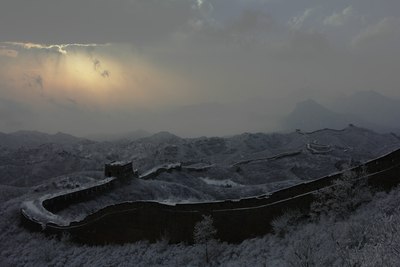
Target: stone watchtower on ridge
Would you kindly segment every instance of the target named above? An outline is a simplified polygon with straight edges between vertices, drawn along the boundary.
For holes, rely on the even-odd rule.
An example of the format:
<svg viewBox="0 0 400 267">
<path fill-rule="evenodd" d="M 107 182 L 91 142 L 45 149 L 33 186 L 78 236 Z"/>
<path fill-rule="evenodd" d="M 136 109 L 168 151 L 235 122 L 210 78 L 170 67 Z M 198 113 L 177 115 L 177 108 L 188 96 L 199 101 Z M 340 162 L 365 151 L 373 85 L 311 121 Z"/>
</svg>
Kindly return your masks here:
<svg viewBox="0 0 400 267">
<path fill-rule="evenodd" d="M 119 180 L 123 181 L 127 181 L 131 178 L 138 178 L 138 172 L 135 168 L 135 171 L 132 166 L 132 162 L 124 161 L 112 161 L 112 162 L 105 164 L 105 166 L 104 173 L 105 177 L 115 177 Z"/>
</svg>

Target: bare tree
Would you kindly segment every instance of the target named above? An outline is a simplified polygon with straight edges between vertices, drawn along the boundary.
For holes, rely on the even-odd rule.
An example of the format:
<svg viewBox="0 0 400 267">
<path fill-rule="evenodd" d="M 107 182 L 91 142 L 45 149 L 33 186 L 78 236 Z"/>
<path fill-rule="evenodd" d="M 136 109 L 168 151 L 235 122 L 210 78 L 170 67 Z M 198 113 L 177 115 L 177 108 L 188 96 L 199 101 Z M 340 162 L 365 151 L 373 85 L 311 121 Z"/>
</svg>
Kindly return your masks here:
<svg viewBox="0 0 400 267">
<path fill-rule="evenodd" d="M 359 174 L 349 171 L 344 173 L 342 177 L 334 181 L 332 186 L 322 189 L 316 193 L 316 201 L 311 206 L 311 215 L 314 216 L 324 215 L 330 217 L 335 220 L 347 217 L 362 204 L 368 202 L 372 199 L 372 194 L 370 189 L 368 186 L 368 182 L 366 178 L 362 178 L 368 175 L 367 171 L 364 167 Z"/>
<path fill-rule="evenodd" d="M 194 228 L 194 234 L 193 232 L 195 244 L 196 243 L 201 244 L 205 246 L 205 250 L 206 262 L 209 263 L 209 256 L 208 247 L 210 242 L 214 240 L 217 233 L 216 229 L 213 225 L 213 219 L 211 215 L 202 215 L 202 220 L 197 223 L 196 224 Z"/>
</svg>

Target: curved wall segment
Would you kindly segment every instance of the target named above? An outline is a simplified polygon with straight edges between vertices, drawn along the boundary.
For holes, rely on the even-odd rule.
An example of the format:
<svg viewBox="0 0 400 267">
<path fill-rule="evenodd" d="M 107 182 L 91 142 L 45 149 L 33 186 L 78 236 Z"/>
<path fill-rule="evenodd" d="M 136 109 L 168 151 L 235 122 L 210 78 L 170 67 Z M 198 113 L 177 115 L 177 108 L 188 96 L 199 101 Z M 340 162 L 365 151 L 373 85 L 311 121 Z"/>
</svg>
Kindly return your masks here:
<svg viewBox="0 0 400 267">
<path fill-rule="evenodd" d="M 40 230 L 52 234 L 67 232 L 77 241 L 91 244 L 118 243 L 131 242 L 145 239 L 155 241 L 167 236 L 171 242 L 192 241 L 194 225 L 201 219 L 203 214 L 208 214 L 212 216 L 220 240 L 231 242 L 239 242 L 245 239 L 263 235 L 271 231 L 271 221 L 288 210 L 299 209 L 307 210 L 314 199 L 315 192 L 321 189 L 332 186 L 332 182 L 342 176 L 346 172 L 340 172 L 315 180 L 280 190 L 267 195 L 257 196 L 250 198 L 202 203 L 168 204 L 151 201 L 137 201 L 120 203 L 103 208 L 81 220 L 76 222 L 64 222 L 53 213 L 74 203 L 93 197 L 107 190 L 111 190 L 118 180 L 112 177 L 91 186 L 55 195 L 45 196 L 37 200 L 23 203 L 21 214 L 23 224 L 32 229 Z M 398 184 L 400 180 L 400 149 L 393 152 L 349 170 L 357 174 L 355 179 L 367 179 L 369 184 L 387 189 Z M 181 170 L 175 166 L 175 171 Z"/>
</svg>

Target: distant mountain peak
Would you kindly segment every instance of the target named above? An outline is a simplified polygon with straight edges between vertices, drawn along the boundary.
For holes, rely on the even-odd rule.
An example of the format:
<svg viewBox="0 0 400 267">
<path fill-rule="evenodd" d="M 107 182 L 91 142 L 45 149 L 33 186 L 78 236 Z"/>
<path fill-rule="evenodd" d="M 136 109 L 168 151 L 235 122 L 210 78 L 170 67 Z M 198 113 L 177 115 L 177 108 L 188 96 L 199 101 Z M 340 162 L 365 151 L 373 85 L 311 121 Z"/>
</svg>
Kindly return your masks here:
<svg viewBox="0 0 400 267">
<path fill-rule="evenodd" d="M 8 134 L 12 135 L 16 135 L 14 136 L 21 135 L 49 135 L 47 134 L 42 132 L 31 130 L 20 130 L 16 131 Z"/>
<path fill-rule="evenodd" d="M 312 99 L 308 99 L 297 103 L 295 109 L 291 112 L 320 112 L 331 113 L 333 114 L 334 112 L 332 111 L 320 104 L 316 101 Z"/>
<path fill-rule="evenodd" d="M 364 122 L 362 125 L 368 128 L 371 128 L 375 130 L 386 132 L 392 131 L 397 132 L 400 127 L 400 124 L 398 119 L 400 115 L 400 100 L 398 99 L 389 97 L 377 91 L 370 90 L 368 91 L 359 91 L 349 96 L 339 98 L 332 104 L 332 109 L 336 111 L 352 115 L 358 118 Z"/>
<path fill-rule="evenodd" d="M 161 131 L 157 133 L 156 133 L 149 137 L 154 138 L 181 138 L 179 137 L 178 136 L 167 131 Z"/>
<path fill-rule="evenodd" d="M 127 140 L 131 141 L 150 136 L 151 134 L 148 132 L 144 130 L 140 129 L 134 131 L 111 133 L 102 133 L 90 134 L 85 137 L 89 139 L 96 141 L 109 141 L 107 142 L 114 141 L 127 141 Z"/>
<path fill-rule="evenodd" d="M 300 129 L 306 131 L 312 131 L 325 128 L 342 129 L 346 127 L 350 122 L 348 118 L 342 114 L 336 113 L 332 111 L 320 104 L 316 101 L 312 99 L 308 99 L 297 103 L 294 109 L 283 121 L 283 129 L 289 130 Z"/>
<path fill-rule="evenodd" d="M 63 137 L 75 137 L 71 135 L 63 132 L 56 132 L 58 133 L 54 134 L 54 136 Z"/>
<path fill-rule="evenodd" d="M 183 138 L 181 138 L 178 136 L 167 131 L 161 131 L 159 132 L 154 134 L 148 137 L 143 138 L 143 139 L 150 140 L 154 142 L 161 143 L 174 143 L 179 141 Z"/>
<path fill-rule="evenodd" d="M 4 147 L 15 148 L 24 146 L 29 147 L 34 147 L 49 143 L 66 144 L 70 144 L 77 143 L 81 141 L 86 140 L 68 134 L 59 132 L 55 134 L 50 134 L 37 131 L 20 130 L 12 133 L 6 134 L 2 134 L 2 137 L 0 141 L 0 145 Z"/>
<path fill-rule="evenodd" d="M 310 105 L 314 105 L 321 106 L 316 100 L 309 98 L 308 99 L 301 101 L 296 104 L 296 106 Z"/>
</svg>

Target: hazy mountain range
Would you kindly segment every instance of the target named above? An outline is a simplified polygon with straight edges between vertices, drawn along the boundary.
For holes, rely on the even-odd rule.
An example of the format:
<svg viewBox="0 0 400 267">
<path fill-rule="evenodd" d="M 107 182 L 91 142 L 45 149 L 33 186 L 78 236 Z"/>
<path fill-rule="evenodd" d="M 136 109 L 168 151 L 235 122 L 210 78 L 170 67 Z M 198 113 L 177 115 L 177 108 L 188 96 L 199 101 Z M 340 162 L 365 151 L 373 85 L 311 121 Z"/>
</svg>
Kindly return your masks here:
<svg viewBox="0 0 400 267">
<path fill-rule="evenodd" d="M 124 133 L 104 134 L 100 133 L 96 134 L 87 135 L 86 138 L 96 141 L 108 141 L 129 140 L 133 140 L 149 136 L 152 134 L 144 130 L 136 130 L 134 131 Z"/>
<path fill-rule="evenodd" d="M 49 134 L 35 131 L 19 131 L 11 133 L 4 133 L 0 132 L 0 147 L 10 148 L 27 147 L 34 147 L 39 146 L 43 144 L 49 143 L 53 143 L 65 145 L 79 143 L 77 142 L 89 141 L 82 138 L 77 137 L 64 133 Z"/>
<path fill-rule="evenodd" d="M 286 130 L 300 129 L 306 131 L 311 131 L 323 128 L 328 128 L 341 129 L 349 124 L 353 124 L 381 132 L 400 132 L 400 122 L 398 118 L 400 117 L 400 100 L 390 98 L 373 91 L 362 91 L 349 96 L 336 99 L 329 107 L 323 105 L 314 100 L 310 99 L 303 101 L 297 103 L 295 107 L 282 121 L 282 128 Z"/>
<path fill-rule="evenodd" d="M 245 101 L 245 105 L 236 103 L 226 104 L 216 103 L 184 107 L 172 111 L 166 115 L 175 118 L 172 122 L 165 119 L 160 129 L 175 133 L 174 129 L 182 129 L 178 131 L 185 136 L 196 137 L 206 135 L 209 129 L 213 129 L 214 135 L 221 136 L 239 134 L 246 131 L 267 132 L 291 131 L 298 129 L 305 131 L 312 131 L 325 128 L 342 129 L 351 124 L 380 132 L 391 132 L 400 133 L 400 99 L 390 98 L 374 91 L 362 91 L 351 95 L 335 99 L 328 104 L 323 104 L 313 99 L 307 99 L 295 103 L 286 99 L 276 100 L 280 107 L 277 111 L 268 99 L 253 99 Z M 0 133 L 0 146 L 4 147 L 33 146 L 46 143 L 62 143 L 67 144 L 79 142 L 84 140 L 103 141 L 113 141 L 134 140 L 150 136 L 151 132 L 141 129 L 118 133 L 118 129 L 115 129 L 116 133 L 96 133 L 79 138 L 64 133 L 46 134 L 35 131 L 20 131 L 12 133 Z M 200 128 L 205 130 L 196 131 Z"/>
</svg>

